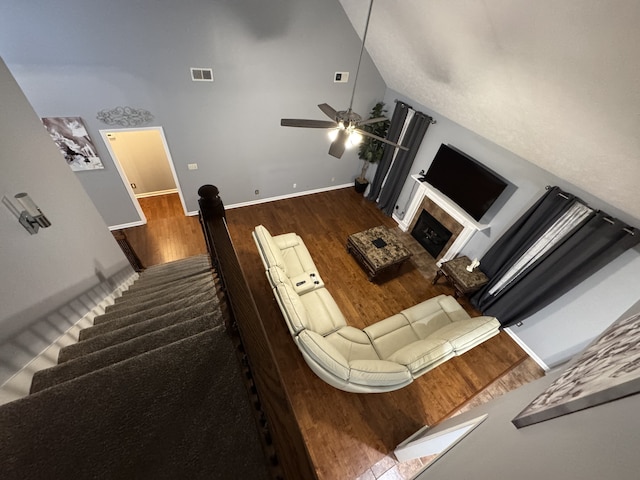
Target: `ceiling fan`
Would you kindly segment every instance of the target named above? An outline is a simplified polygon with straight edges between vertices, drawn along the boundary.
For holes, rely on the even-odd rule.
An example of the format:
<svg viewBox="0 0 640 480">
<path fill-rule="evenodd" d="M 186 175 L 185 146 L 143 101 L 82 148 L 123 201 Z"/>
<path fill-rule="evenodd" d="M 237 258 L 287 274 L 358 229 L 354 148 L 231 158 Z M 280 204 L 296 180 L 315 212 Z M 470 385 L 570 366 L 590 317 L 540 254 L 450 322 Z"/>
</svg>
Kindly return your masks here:
<svg viewBox="0 0 640 480">
<path fill-rule="evenodd" d="M 408 150 L 407 148 L 360 128 L 365 125 L 372 124 L 389 120 L 386 116 L 363 120 L 359 114 L 355 113 L 352 109 L 360 66 L 363 54 L 373 2 L 371 0 L 362 41 L 362 45 L 349 106 L 347 110 L 338 111 L 326 103 L 317 105 L 323 113 L 332 120 L 323 120 L 291 119 L 281 119 L 281 126 L 309 128 L 323 128 L 330 129 L 330 137 L 332 141 L 328 154 L 340 159 L 347 146 L 359 144 L 363 136 L 367 136 L 401 149 Z"/>
</svg>

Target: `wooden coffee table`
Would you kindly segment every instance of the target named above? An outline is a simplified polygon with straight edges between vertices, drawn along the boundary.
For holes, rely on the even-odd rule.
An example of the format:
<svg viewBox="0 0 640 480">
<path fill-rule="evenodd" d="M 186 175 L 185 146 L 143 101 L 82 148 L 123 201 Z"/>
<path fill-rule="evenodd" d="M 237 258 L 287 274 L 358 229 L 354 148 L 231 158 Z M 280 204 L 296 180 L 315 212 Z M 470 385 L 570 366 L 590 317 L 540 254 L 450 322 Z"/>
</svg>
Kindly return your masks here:
<svg viewBox="0 0 640 480">
<path fill-rule="evenodd" d="M 390 271 L 397 271 L 403 262 L 410 258 L 411 254 L 398 239 L 395 234 L 383 226 L 378 226 L 367 230 L 353 234 L 348 237 L 346 246 L 347 250 L 357 261 L 363 268 L 367 272 L 369 280 L 372 281 L 384 273 Z"/>
</svg>

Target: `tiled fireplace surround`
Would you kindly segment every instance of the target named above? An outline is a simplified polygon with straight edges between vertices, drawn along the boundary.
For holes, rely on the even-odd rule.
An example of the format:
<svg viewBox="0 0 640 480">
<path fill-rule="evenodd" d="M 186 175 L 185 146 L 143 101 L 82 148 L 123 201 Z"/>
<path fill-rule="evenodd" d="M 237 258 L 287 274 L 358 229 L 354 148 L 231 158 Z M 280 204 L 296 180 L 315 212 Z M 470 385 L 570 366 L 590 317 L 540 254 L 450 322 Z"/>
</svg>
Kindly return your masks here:
<svg viewBox="0 0 640 480">
<path fill-rule="evenodd" d="M 438 266 L 445 261 L 455 258 L 466 244 L 476 232 L 489 228 L 489 225 L 478 223 L 458 206 L 429 185 L 418 180 L 418 175 L 412 175 L 413 180 L 417 182 L 418 186 L 406 212 L 404 219 L 395 218 L 401 230 L 410 233 L 424 209 L 430 214 L 453 234 L 443 249 L 444 253 L 437 260 Z"/>
</svg>

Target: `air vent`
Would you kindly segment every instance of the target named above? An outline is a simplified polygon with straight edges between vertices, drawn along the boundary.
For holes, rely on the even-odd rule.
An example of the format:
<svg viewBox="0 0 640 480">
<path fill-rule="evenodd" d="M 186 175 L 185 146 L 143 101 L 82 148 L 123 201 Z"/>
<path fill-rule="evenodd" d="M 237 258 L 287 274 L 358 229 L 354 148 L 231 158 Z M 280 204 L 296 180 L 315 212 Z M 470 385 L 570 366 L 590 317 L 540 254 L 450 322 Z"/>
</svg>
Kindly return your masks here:
<svg viewBox="0 0 640 480">
<path fill-rule="evenodd" d="M 192 81 L 202 81 L 213 82 L 213 73 L 211 68 L 190 68 Z"/>
</svg>

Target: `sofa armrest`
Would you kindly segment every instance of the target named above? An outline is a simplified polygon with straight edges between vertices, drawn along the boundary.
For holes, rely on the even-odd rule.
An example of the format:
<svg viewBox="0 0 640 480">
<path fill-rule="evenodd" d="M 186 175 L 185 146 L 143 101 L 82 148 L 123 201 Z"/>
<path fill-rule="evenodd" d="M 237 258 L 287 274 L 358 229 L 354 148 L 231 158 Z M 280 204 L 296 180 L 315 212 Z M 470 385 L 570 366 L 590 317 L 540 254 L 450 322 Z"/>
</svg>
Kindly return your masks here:
<svg viewBox="0 0 640 480">
<path fill-rule="evenodd" d="M 261 225 L 255 227 L 252 235 L 257 246 L 260 257 L 264 265 L 266 270 L 274 266 L 277 266 L 284 269 L 285 267 L 285 262 L 280 249 L 267 229 Z"/>
<path fill-rule="evenodd" d="M 407 367 L 394 362 L 382 360 L 355 360 L 350 362 L 350 374 L 349 378 L 350 382 L 362 385 L 375 387 L 384 386 L 388 387 L 394 385 L 398 388 L 411 382 L 413 378 Z"/>
<path fill-rule="evenodd" d="M 267 276 L 272 287 L 275 288 L 280 284 L 286 284 L 292 287 L 296 293 L 300 295 L 312 290 L 324 287 L 324 282 L 316 271 L 307 272 L 290 278 L 286 274 L 281 268 L 275 266 L 268 269 Z"/>
</svg>

